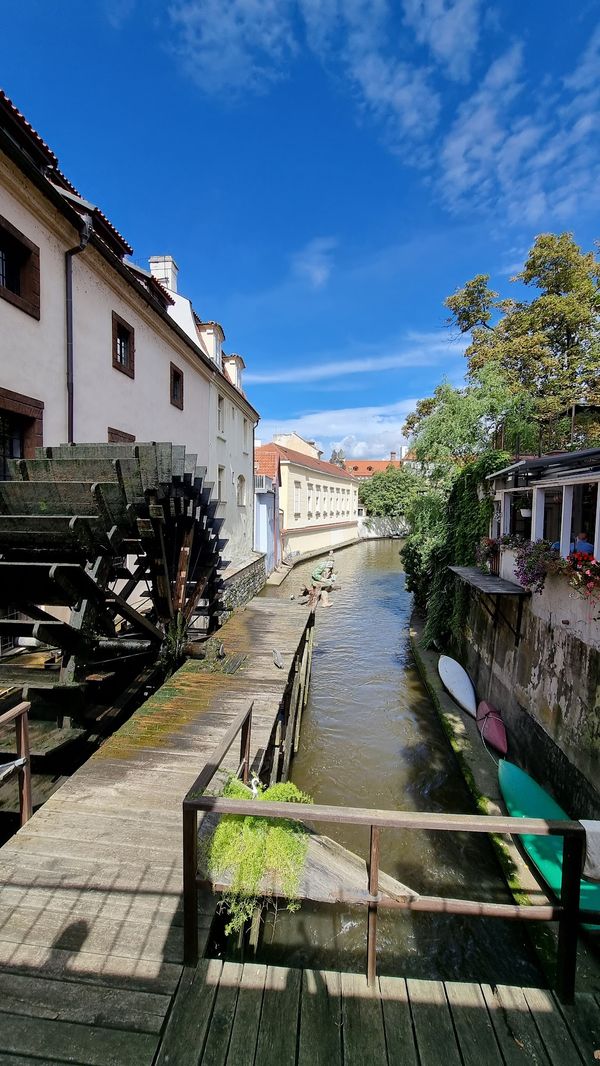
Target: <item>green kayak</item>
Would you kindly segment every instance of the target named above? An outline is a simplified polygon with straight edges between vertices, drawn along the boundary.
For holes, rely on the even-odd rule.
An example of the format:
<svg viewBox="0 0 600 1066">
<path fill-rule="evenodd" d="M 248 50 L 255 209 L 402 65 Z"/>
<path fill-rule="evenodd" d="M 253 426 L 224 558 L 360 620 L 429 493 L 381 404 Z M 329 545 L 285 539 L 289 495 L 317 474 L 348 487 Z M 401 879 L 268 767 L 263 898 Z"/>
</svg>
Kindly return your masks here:
<svg viewBox="0 0 600 1066">
<path fill-rule="evenodd" d="M 547 792 L 532 778 L 517 766 L 505 760 L 500 760 L 498 773 L 500 789 L 510 816 L 541 818 L 549 820 L 570 820 L 569 816 Z M 563 838 L 558 836 L 543 836 L 521 835 L 520 839 L 524 849 L 546 883 L 559 900 L 561 891 Z M 581 878 L 580 910 L 600 910 L 600 883 Z"/>
</svg>

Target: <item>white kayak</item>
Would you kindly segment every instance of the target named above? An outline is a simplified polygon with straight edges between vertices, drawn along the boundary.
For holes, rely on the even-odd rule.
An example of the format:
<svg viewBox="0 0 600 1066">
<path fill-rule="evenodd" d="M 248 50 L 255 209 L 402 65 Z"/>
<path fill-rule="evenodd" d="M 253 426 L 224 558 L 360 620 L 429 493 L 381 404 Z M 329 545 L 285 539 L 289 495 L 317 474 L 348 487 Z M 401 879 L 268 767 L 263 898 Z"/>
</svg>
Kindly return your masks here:
<svg viewBox="0 0 600 1066">
<path fill-rule="evenodd" d="M 469 675 L 457 661 L 446 655 L 441 655 L 438 661 L 438 669 L 439 675 L 446 689 L 458 704 L 467 712 L 476 718 L 477 703 L 475 690 Z"/>
</svg>

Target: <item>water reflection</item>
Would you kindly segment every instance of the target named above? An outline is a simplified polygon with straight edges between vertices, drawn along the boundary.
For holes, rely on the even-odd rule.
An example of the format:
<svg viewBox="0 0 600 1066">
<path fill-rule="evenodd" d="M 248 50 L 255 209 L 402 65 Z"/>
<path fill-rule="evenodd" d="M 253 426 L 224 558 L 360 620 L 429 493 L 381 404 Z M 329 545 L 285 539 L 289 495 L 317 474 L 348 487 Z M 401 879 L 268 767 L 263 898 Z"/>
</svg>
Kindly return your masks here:
<svg viewBox="0 0 600 1066">
<path fill-rule="evenodd" d="M 372 541 L 336 553 L 336 569 L 343 589 L 333 595 L 334 607 L 319 612 L 309 703 L 303 718 L 301 748 L 292 765 L 292 779 L 320 803 L 428 811 L 473 812 L 473 806 L 442 728 L 422 685 L 412 659 L 408 635 L 411 598 L 405 587 L 397 541 Z M 378 972 L 428 978 L 503 981 L 524 984 L 541 980 L 527 947 L 523 928 L 507 922 L 449 916 L 380 912 L 378 943 Z M 465 834 L 386 831 L 382 836 L 382 869 L 423 893 L 502 901 L 509 899 L 490 846 L 484 838 Z M 366 912 L 304 904 L 296 915 L 266 915 L 259 960 L 275 964 L 364 970 L 366 946 Z M 367 830 L 332 826 L 323 830 L 360 854 L 367 855 Z M 284 585 L 268 594 L 288 597 L 297 593 L 310 573 L 311 563 L 291 573 Z"/>
</svg>

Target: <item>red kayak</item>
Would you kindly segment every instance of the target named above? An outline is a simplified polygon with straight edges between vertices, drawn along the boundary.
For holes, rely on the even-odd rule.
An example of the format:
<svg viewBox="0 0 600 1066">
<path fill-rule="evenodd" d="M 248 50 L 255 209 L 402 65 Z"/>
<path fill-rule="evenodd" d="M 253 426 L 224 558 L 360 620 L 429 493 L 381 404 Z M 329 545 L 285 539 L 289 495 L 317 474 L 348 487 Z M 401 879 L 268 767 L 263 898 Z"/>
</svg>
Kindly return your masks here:
<svg viewBox="0 0 600 1066">
<path fill-rule="evenodd" d="M 507 735 L 500 711 L 487 701 L 481 701 L 477 708 L 476 716 L 477 726 L 482 737 L 487 744 L 504 756 L 507 752 Z"/>
</svg>

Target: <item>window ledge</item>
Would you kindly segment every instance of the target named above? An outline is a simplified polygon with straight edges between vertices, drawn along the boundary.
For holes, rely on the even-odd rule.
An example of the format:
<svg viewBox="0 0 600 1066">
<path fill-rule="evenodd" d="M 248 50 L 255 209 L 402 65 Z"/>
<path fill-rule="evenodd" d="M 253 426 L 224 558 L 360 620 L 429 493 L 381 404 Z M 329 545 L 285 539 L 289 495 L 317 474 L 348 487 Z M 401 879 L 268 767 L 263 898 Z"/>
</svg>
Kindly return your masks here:
<svg viewBox="0 0 600 1066">
<path fill-rule="evenodd" d="M 217 432 L 217 439 L 223 442 L 226 442 L 226 438 L 221 432 Z"/>
<path fill-rule="evenodd" d="M 13 305 L 32 317 L 39 321 L 40 319 L 40 311 L 39 302 L 35 302 L 13 292 L 5 286 L 0 286 L 0 297 Z"/>
</svg>

